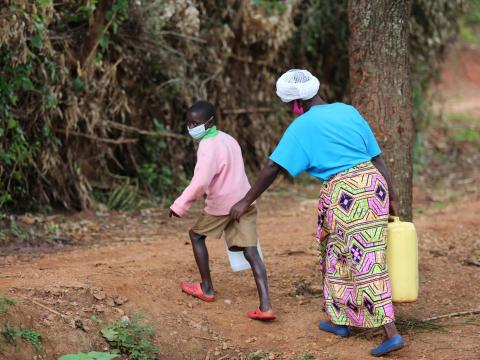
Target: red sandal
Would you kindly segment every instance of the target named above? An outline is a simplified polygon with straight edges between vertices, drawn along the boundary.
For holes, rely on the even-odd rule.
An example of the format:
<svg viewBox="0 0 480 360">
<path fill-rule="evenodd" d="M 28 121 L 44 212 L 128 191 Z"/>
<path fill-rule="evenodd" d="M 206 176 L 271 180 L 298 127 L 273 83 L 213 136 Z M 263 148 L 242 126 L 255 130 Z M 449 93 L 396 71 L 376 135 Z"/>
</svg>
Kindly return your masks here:
<svg viewBox="0 0 480 360">
<path fill-rule="evenodd" d="M 185 282 L 181 282 L 180 286 L 183 292 L 206 302 L 211 302 L 215 301 L 215 296 L 211 296 L 207 295 L 204 294 L 200 284 L 199 282 L 193 282 L 195 283 L 183 281 Z"/>
<path fill-rule="evenodd" d="M 264 321 L 268 321 L 276 319 L 276 317 L 274 315 L 272 310 L 266 311 L 268 312 L 262 312 L 259 308 L 255 310 L 251 310 L 247 312 L 247 316 L 251 319 L 259 320 Z"/>
</svg>

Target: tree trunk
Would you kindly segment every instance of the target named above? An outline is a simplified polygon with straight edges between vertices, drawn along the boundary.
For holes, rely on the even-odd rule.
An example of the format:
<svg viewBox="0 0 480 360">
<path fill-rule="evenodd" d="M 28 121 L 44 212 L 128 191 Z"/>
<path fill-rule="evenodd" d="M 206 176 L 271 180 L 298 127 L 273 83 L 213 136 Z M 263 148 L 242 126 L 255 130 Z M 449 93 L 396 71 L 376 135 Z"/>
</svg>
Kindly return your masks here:
<svg viewBox="0 0 480 360">
<path fill-rule="evenodd" d="M 80 66 L 82 67 L 91 60 L 95 53 L 99 44 L 101 36 L 105 33 L 106 29 L 105 21 L 105 17 L 108 10 L 112 7 L 114 0 L 104 0 L 99 2 L 97 6 L 95 11 L 93 20 L 90 24 L 87 36 L 83 45 L 79 59 Z"/>
<path fill-rule="evenodd" d="M 349 57 L 349 68 L 352 103 L 370 124 L 382 149 L 382 154 L 390 172 L 400 216 L 407 221 L 412 219 L 412 177 L 413 169 L 412 160 L 414 132 L 413 128 L 411 90 L 408 41 L 409 33 L 408 21 L 411 7 L 411 0 L 349 0 L 348 13 L 350 30 Z"/>
</svg>

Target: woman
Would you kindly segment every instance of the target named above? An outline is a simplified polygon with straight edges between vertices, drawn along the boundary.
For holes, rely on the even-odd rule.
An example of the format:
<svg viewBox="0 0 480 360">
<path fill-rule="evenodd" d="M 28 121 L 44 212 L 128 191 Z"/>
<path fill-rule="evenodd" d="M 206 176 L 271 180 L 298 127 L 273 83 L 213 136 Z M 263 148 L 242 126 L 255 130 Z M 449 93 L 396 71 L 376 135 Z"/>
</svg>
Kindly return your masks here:
<svg viewBox="0 0 480 360">
<path fill-rule="evenodd" d="M 248 208 L 273 182 L 282 169 L 294 176 L 306 171 L 321 181 L 317 235 L 324 278 L 324 309 L 330 321 L 320 321 L 319 326 L 321 330 L 341 336 L 349 336 L 349 326 L 367 328 L 384 326 L 387 339 L 379 346 L 371 350 L 372 355 L 379 356 L 401 348 L 404 343 L 395 326 L 390 283 L 386 265 L 386 235 L 389 211 L 395 214 L 394 195 L 388 173 L 377 142 L 368 124 L 354 107 L 341 103 L 326 104 L 318 94 L 320 82 L 307 70 L 290 70 L 279 78 L 276 85 L 278 95 L 299 116 L 288 128 L 252 187 L 242 200 L 232 207 L 229 215 L 237 221 Z"/>
</svg>

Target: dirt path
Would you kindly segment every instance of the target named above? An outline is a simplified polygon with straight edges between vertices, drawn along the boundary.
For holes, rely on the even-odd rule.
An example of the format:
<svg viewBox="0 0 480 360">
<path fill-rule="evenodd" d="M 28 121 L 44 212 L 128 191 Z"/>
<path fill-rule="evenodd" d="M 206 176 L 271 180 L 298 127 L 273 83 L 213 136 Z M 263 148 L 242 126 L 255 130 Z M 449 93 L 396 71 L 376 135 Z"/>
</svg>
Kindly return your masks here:
<svg viewBox="0 0 480 360">
<path fill-rule="evenodd" d="M 121 307 L 128 313 L 143 312 L 156 329 L 163 359 L 204 359 L 210 353 L 212 359 L 232 359 L 239 351 L 246 353 L 257 350 L 271 351 L 289 358 L 307 353 L 315 354 L 318 359 L 350 359 L 367 358 L 368 350 L 382 339 L 378 334 L 360 335 L 344 341 L 321 333 L 316 329 L 316 322 L 322 317 L 319 279 L 316 272 L 316 259 L 312 236 L 315 220 L 315 199 L 269 195 L 260 205 L 259 231 L 266 259 L 274 305 L 279 318 L 274 323 L 264 324 L 247 319 L 244 313 L 258 304 L 252 276 L 247 272 L 235 273 L 230 272 L 222 241 L 210 241 L 212 268 L 218 299 L 216 303 L 206 304 L 186 296 L 178 290 L 179 280 L 197 278 L 195 265 L 185 231 L 192 222 L 193 215 L 172 225 L 168 223 L 164 213 L 155 213 L 145 217 L 126 218 L 120 215 L 110 217 L 108 229 L 100 229 L 94 240 L 98 245 L 37 257 L 0 257 L 1 274 L 0 288 L 3 292 L 31 298 L 65 312 L 69 305 L 54 302 L 56 293 L 69 289 L 77 294 L 77 303 L 90 294 L 81 290 L 102 288 L 106 295 L 126 297 L 129 302 Z M 480 251 L 477 235 L 480 200 L 479 196 L 465 199 L 440 211 L 418 218 L 416 222 L 420 238 L 421 293 L 418 303 L 396 305 L 397 317 L 421 319 L 479 307 L 479 295 L 475 289 L 479 280 L 479 267 L 466 265 L 474 250 Z M 477 315 L 438 322 L 446 327 L 443 332 L 406 333 L 407 347 L 389 358 L 421 359 L 478 359 L 480 355 L 480 319 Z M 59 327 L 40 324 L 47 337 L 46 348 L 47 359 L 53 359 L 63 351 L 88 350 L 88 340 L 79 344 L 75 334 L 82 331 L 74 330 L 59 343 L 55 342 Z M 114 232 L 118 243 L 108 243 Z M 49 312 L 40 309 L 44 318 Z M 302 289 L 311 293 L 301 294 Z"/>
</svg>

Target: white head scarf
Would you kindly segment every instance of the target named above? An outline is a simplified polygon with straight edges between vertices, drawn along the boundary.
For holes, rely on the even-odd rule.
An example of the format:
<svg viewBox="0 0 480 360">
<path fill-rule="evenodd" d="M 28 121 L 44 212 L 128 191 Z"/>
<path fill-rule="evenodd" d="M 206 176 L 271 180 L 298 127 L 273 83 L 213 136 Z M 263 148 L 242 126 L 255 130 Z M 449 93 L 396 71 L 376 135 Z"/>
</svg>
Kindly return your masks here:
<svg viewBox="0 0 480 360">
<path fill-rule="evenodd" d="M 276 87 L 276 93 L 284 103 L 299 99 L 304 100 L 308 100 L 314 97 L 318 92 L 320 85 L 319 80 L 308 71 L 300 69 L 291 69 L 285 73 L 277 80 Z"/>
</svg>

